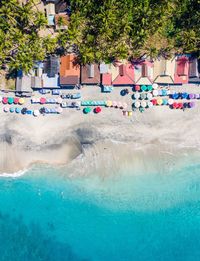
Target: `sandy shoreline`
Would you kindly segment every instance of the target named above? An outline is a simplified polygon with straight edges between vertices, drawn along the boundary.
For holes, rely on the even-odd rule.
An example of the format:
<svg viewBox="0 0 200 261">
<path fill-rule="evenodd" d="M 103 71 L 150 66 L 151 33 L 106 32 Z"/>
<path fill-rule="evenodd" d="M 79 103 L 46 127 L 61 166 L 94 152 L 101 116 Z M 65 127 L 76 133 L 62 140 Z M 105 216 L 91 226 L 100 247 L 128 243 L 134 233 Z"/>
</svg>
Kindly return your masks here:
<svg viewBox="0 0 200 261">
<path fill-rule="evenodd" d="M 66 109 L 63 114 L 35 118 L 31 116 L 16 115 L 12 114 L 5 114 L 1 109 L 0 116 L 0 173 L 12 173 L 28 167 L 32 164 L 38 162 L 63 165 L 68 164 L 70 168 L 74 170 L 75 175 L 86 175 L 88 168 L 91 172 L 101 168 L 102 175 L 107 175 L 110 169 L 117 171 L 121 168 L 132 166 L 133 172 L 139 169 L 142 171 L 161 171 L 172 168 L 174 164 L 178 164 L 178 159 L 180 154 L 187 160 L 191 153 L 198 154 L 200 149 L 200 134 L 199 136 L 200 125 L 199 106 L 193 109 L 184 112 L 181 110 L 172 110 L 167 107 L 162 106 L 160 107 L 155 107 L 146 111 L 142 114 L 138 112 L 133 112 L 133 117 L 124 117 L 119 109 L 109 108 L 104 108 L 101 114 L 97 115 L 93 114 L 85 115 L 80 111 Z M 120 88 L 112 98 L 120 100 L 119 92 Z M 89 94 L 90 90 L 84 90 L 86 99 Z M 157 162 L 164 162 L 158 166 Z M 130 96 L 128 101 L 131 103 Z"/>
</svg>

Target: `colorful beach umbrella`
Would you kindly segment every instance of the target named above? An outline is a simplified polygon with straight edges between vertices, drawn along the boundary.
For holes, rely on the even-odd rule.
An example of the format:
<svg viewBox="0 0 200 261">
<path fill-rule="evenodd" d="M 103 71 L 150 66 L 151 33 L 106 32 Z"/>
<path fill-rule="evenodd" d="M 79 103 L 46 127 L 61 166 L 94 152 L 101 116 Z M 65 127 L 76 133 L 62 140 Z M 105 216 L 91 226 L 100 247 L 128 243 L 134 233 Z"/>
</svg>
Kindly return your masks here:
<svg viewBox="0 0 200 261">
<path fill-rule="evenodd" d="M 148 91 L 152 91 L 153 87 L 152 85 L 148 85 L 147 88 Z"/>
<path fill-rule="evenodd" d="M 140 96 L 141 99 L 143 100 L 147 98 L 147 94 L 145 93 L 141 93 Z"/>
<path fill-rule="evenodd" d="M 149 101 L 148 100 L 147 105 L 149 108 L 153 107 L 153 103 Z"/>
<path fill-rule="evenodd" d="M 152 100 L 153 96 L 151 93 L 148 93 L 147 95 L 147 99 L 150 100 Z"/>
<path fill-rule="evenodd" d="M 178 108 L 181 109 L 183 108 L 183 103 L 179 102 L 178 104 Z"/>
<path fill-rule="evenodd" d="M 47 103 L 46 102 L 46 98 L 42 97 L 40 99 L 40 103 L 43 104 Z"/>
<path fill-rule="evenodd" d="M 158 105 L 157 104 L 157 99 L 152 99 L 152 101 L 151 101 L 154 106 Z"/>
<path fill-rule="evenodd" d="M 163 105 L 167 105 L 168 104 L 168 100 L 167 99 L 163 99 Z"/>
<path fill-rule="evenodd" d="M 9 110 L 9 108 L 7 107 L 5 107 L 3 108 L 4 112 L 8 112 Z"/>
<path fill-rule="evenodd" d="M 25 100 L 22 98 L 20 98 L 18 103 L 21 105 L 25 103 Z"/>
<path fill-rule="evenodd" d="M 11 113 L 14 113 L 15 112 L 15 108 L 11 107 L 10 110 Z"/>
<path fill-rule="evenodd" d="M 134 103 L 134 107 L 137 108 L 141 107 L 140 106 L 140 102 L 139 101 L 135 101 Z"/>
<path fill-rule="evenodd" d="M 147 86 L 146 85 L 142 85 L 141 88 L 142 91 L 147 91 Z"/>
<path fill-rule="evenodd" d="M 7 104 L 8 102 L 8 98 L 7 97 L 3 97 L 2 102 L 3 104 Z"/>
<path fill-rule="evenodd" d="M 173 106 L 173 109 L 177 109 L 178 107 L 178 105 L 175 101 L 172 106 Z"/>
<path fill-rule="evenodd" d="M 172 100 L 174 99 L 168 99 L 168 104 L 171 105 L 172 105 L 174 101 Z"/>
<path fill-rule="evenodd" d="M 132 116 L 132 111 L 128 111 L 128 116 Z"/>
<path fill-rule="evenodd" d="M 155 90 L 158 88 L 158 84 L 157 83 L 153 83 L 152 88 L 153 86 L 154 91 Z"/>
<path fill-rule="evenodd" d="M 19 100 L 18 96 L 17 98 L 16 96 L 14 99 L 14 104 L 18 104 Z"/>
<path fill-rule="evenodd" d="M 142 101 L 141 103 L 141 107 L 146 108 L 147 106 L 147 105 L 146 101 Z"/>
<path fill-rule="evenodd" d="M 162 90 L 160 88 L 158 91 L 158 96 L 162 96 Z"/>
<path fill-rule="evenodd" d="M 135 85 L 134 90 L 136 91 L 140 91 L 140 89 L 141 89 L 139 85 Z"/>
<path fill-rule="evenodd" d="M 195 95 L 192 93 L 189 94 L 189 99 L 194 99 Z"/>
<path fill-rule="evenodd" d="M 190 108 L 194 108 L 195 107 L 195 103 L 193 102 L 189 102 L 189 106 Z"/>
<path fill-rule="evenodd" d="M 106 100 L 106 105 L 107 107 L 111 107 L 112 105 L 112 101 L 108 100 L 107 102 Z"/>
<path fill-rule="evenodd" d="M 163 103 L 163 101 L 160 97 L 158 100 L 157 98 L 157 103 L 158 105 L 162 105 Z"/>
<path fill-rule="evenodd" d="M 94 109 L 95 113 L 100 113 L 102 111 L 101 107 L 97 106 L 99 107 L 97 107 Z"/>
<path fill-rule="evenodd" d="M 87 114 L 91 112 L 91 108 L 89 107 L 87 107 L 83 109 L 83 111 L 86 115 Z"/>
<path fill-rule="evenodd" d="M 188 98 L 188 94 L 189 93 L 185 92 L 181 94 L 181 98 L 183 99 L 187 99 Z"/>
<path fill-rule="evenodd" d="M 112 104 L 113 107 L 116 107 L 117 106 L 117 102 L 115 101 L 113 101 Z"/>
<path fill-rule="evenodd" d="M 135 93 L 134 96 L 135 99 L 139 99 L 140 98 L 140 94 L 139 93 Z"/>
<path fill-rule="evenodd" d="M 158 90 L 153 90 L 153 96 L 156 96 L 154 97 L 158 96 Z"/>
<path fill-rule="evenodd" d="M 167 90 L 166 89 L 162 89 L 162 96 L 167 96 Z"/>
<path fill-rule="evenodd" d="M 22 112 L 21 111 L 21 110 L 18 106 L 16 109 L 15 107 L 15 112 L 18 113 Z"/>
<path fill-rule="evenodd" d="M 200 98 L 200 95 L 198 94 L 193 94 L 196 96 L 193 98 L 198 99 Z"/>
<path fill-rule="evenodd" d="M 176 93 L 171 94 L 171 98 L 174 99 L 178 99 L 179 98 L 179 94 L 175 92 Z"/>
<path fill-rule="evenodd" d="M 13 97 L 9 97 L 8 100 L 8 104 L 13 104 L 14 100 L 14 98 Z"/>
</svg>

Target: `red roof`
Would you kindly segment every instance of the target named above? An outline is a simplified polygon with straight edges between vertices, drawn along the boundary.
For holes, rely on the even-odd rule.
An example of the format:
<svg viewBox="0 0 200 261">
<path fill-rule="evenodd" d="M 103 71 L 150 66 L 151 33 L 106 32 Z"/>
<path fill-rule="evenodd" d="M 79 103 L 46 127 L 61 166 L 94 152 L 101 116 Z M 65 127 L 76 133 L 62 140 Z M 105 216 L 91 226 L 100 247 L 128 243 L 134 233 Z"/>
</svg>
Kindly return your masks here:
<svg viewBox="0 0 200 261">
<path fill-rule="evenodd" d="M 179 57 L 176 62 L 176 67 L 175 72 L 174 83 L 179 84 L 188 83 L 189 73 L 189 59 L 185 56 L 181 56 L 183 57 Z"/>
<path fill-rule="evenodd" d="M 111 85 L 112 83 L 112 77 L 110 73 L 106 73 L 102 74 L 102 84 L 105 85 Z"/>
<path fill-rule="evenodd" d="M 128 63 L 127 65 L 123 64 L 118 67 L 119 69 L 119 73 L 117 77 L 113 80 L 112 84 L 115 85 L 130 85 L 134 84 L 134 66 L 133 68 L 132 64 Z"/>
</svg>

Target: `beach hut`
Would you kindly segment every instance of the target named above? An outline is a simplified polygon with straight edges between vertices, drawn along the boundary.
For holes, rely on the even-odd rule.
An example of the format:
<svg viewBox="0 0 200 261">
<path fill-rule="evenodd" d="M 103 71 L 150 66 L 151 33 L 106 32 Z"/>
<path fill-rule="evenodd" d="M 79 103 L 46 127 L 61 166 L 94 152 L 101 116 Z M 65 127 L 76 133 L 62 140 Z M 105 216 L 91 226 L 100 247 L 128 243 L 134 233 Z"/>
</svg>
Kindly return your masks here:
<svg viewBox="0 0 200 261">
<path fill-rule="evenodd" d="M 15 112 L 15 108 L 11 107 L 10 110 L 11 113 L 14 113 Z"/>
<path fill-rule="evenodd" d="M 141 87 L 140 89 L 140 85 L 135 85 L 134 90 L 136 91 L 140 91 Z"/>
<path fill-rule="evenodd" d="M 142 91 L 147 91 L 147 86 L 146 85 L 142 85 L 141 88 Z"/>
<path fill-rule="evenodd" d="M 157 83 L 153 83 L 153 85 L 152 86 L 154 90 L 158 89 L 158 84 Z"/>
<path fill-rule="evenodd" d="M 83 109 L 83 111 L 86 115 L 87 114 L 91 112 L 91 108 L 89 107 L 87 107 Z"/>
<path fill-rule="evenodd" d="M 13 97 L 9 97 L 8 100 L 8 104 L 13 104 L 14 100 L 14 98 Z"/>
<path fill-rule="evenodd" d="M 18 107 L 16 107 L 15 110 L 16 113 L 20 113 L 21 111 L 22 110 Z"/>
<path fill-rule="evenodd" d="M 141 103 L 141 107 L 146 108 L 147 106 L 147 105 L 146 101 L 142 101 Z"/>
<path fill-rule="evenodd" d="M 8 107 L 4 107 L 3 110 L 5 110 L 3 111 L 7 113 L 9 110 L 9 108 Z"/>
<path fill-rule="evenodd" d="M 4 104 L 7 104 L 8 102 L 8 98 L 6 97 L 5 96 L 2 100 L 3 105 Z"/>
<path fill-rule="evenodd" d="M 22 98 L 20 98 L 18 102 L 21 106 L 22 105 L 25 103 L 25 100 Z"/>
<path fill-rule="evenodd" d="M 137 108 L 141 107 L 140 106 L 140 102 L 139 101 L 135 101 L 134 103 L 134 107 Z"/>
<path fill-rule="evenodd" d="M 153 95 L 154 97 L 158 96 L 158 90 L 153 90 Z"/>
<path fill-rule="evenodd" d="M 139 99 L 140 98 L 140 94 L 139 93 L 135 93 L 134 96 L 135 99 Z"/>
<path fill-rule="evenodd" d="M 163 103 L 163 101 L 160 97 L 158 100 L 157 98 L 157 103 L 158 105 L 162 105 Z"/>
<path fill-rule="evenodd" d="M 96 113 L 100 113 L 102 111 L 101 106 L 100 108 L 99 106 L 95 108 L 94 111 Z"/>
</svg>

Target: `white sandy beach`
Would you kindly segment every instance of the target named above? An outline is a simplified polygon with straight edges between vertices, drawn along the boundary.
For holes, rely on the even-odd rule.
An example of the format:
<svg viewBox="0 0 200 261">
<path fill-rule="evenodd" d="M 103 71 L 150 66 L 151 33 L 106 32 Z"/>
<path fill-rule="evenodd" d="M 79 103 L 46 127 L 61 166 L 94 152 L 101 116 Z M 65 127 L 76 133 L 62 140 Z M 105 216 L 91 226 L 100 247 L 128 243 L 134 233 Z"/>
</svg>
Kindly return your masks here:
<svg viewBox="0 0 200 261">
<path fill-rule="evenodd" d="M 180 110 L 172 110 L 167 106 L 157 106 L 147 110 L 143 113 L 137 112 L 133 112 L 133 117 L 126 117 L 122 115 L 122 110 L 113 108 L 103 108 L 99 115 L 92 113 L 85 115 L 80 111 L 73 109 L 65 109 L 61 115 L 54 115 L 35 117 L 28 115 L 7 114 L 2 111 L 3 104 L 0 105 L 0 173 L 11 173 L 26 168 L 34 163 L 41 162 L 51 164 L 69 165 L 75 175 L 84 175 L 87 173 L 91 173 L 97 169 L 102 173 L 102 176 L 106 175 L 112 167 L 112 172 L 119 172 L 122 167 L 130 168 L 132 173 L 136 173 L 140 171 L 158 171 L 160 172 L 173 169 L 174 165 L 178 166 L 183 163 L 178 161 L 180 153 L 185 156 L 185 160 L 189 159 L 191 153 L 196 154 L 198 159 L 200 147 L 200 101 L 197 101 L 198 105 L 194 109 Z M 119 93 L 122 88 L 117 88 L 110 94 L 102 94 L 97 87 L 86 87 L 81 90 L 83 99 L 127 101 L 131 110 L 132 99 L 131 98 L 132 93 L 122 98 Z M 193 87 L 174 87 L 177 91 L 186 90 L 192 92 L 199 92 L 199 86 Z M 26 107 L 32 107 L 27 102 Z"/>
</svg>

